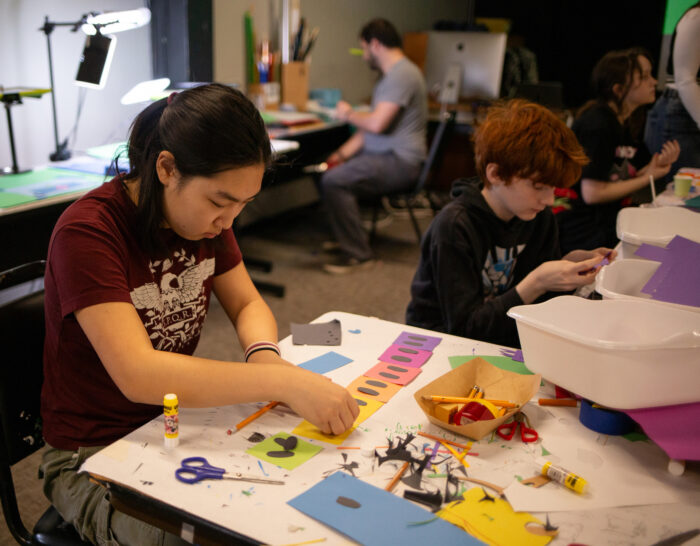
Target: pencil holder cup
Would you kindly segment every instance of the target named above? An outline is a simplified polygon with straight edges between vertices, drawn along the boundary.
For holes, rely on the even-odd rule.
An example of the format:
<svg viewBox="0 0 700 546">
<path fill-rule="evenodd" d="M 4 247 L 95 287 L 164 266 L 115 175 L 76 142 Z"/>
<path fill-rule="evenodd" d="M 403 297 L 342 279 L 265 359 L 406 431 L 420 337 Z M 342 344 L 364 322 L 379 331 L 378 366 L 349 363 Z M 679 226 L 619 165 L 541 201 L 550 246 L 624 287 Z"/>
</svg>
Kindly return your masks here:
<svg viewBox="0 0 700 546">
<path fill-rule="evenodd" d="M 683 175 L 676 175 L 673 182 L 675 195 L 679 197 L 683 197 L 687 196 L 693 183 L 693 179 L 691 176 Z"/>
<path fill-rule="evenodd" d="M 527 403 L 538 390 L 541 379 L 540 374 L 524 375 L 500 369 L 480 357 L 476 357 L 441 376 L 416 392 L 413 396 L 430 422 L 440 427 L 473 439 L 478 441 L 494 430 Z M 446 422 L 436 416 L 436 409 L 439 414 L 439 405 L 423 397 L 444 396 L 465 397 L 475 384 L 485 391 L 485 398 L 513 401 L 519 407 L 508 409 L 506 414 L 493 419 L 481 420 L 463 425 L 457 425 Z"/>
<path fill-rule="evenodd" d="M 319 88 L 311 90 L 309 95 L 311 99 L 318 100 L 320 106 L 328 108 L 334 108 L 338 102 L 342 97 L 342 93 L 340 89 L 336 88 Z"/>
<path fill-rule="evenodd" d="M 281 66 L 282 100 L 283 103 L 293 105 L 299 111 L 305 111 L 308 98 L 308 84 L 309 70 L 308 63 L 300 61 L 289 62 Z"/>
<path fill-rule="evenodd" d="M 266 83 L 252 83 L 248 84 L 248 96 L 259 110 L 278 110 L 280 103 L 280 86 L 279 82 L 268 82 Z"/>
</svg>

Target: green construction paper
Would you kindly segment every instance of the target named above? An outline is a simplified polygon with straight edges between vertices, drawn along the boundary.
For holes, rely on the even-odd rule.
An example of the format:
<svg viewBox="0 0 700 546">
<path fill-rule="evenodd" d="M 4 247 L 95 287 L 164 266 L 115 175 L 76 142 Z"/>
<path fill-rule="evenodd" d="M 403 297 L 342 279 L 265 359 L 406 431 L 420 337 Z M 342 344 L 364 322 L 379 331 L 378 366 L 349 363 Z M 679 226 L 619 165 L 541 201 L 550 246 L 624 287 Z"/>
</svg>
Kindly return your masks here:
<svg viewBox="0 0 700 546">
<path fill-rule="evenodd" d="M 666 6 L 666 10 L 664 19 L 663 32 L 664 35 L 672 35 L 678 22 L 687 9 L 692 5 L 696 3 L 697 0 L 668 0 Z"/>
<path fill-rule="evenodd" d="M 18 205 L 30 202 L 35 201 L 34 197 L 12 193 L 9 193 L 4 191 L 0 191 L 0 209 L 7 208 Z"/>
<path fill-rule="evenodd" d="M 271 437 L 270 437 L 246 450 L 247 453 L 272 464 L 289 470 L 293 469 L 307 461 L 322 450 L 322 446 L 315 445 L 298 438 L 297 445 L 294 450 L 294 456 L 287 458 L 277 458 L 268 456 L 267 453 L 271 451 L 282 451 L 283 447 L 274 440 L 277 438 L 285 439 L 292 435 L 287 433 L 281 432 Z"/>
<path fill-rule="evenodd" d="M 509 357 L 500 356 L 472 355 L 467 356 L 452 356 L 448 357 L 451 368 L 454 369 L 461 365 L 478 357 L 482 358 L 491 364 L 501 369 L 517 373 L 523 375 L 533 375 L 531 371 L 528 370 L 524 363 L 514 361 Z"/>
<path fill-rule="evenodd" d="M 543 446 L 541 446 L 541 456 L 546 456 L 552 454 Z"/>
<path fill-rule="evenodd" d="M 648 441 L 649 439 L 647 435 L 641 432 L 637 431 L 634 431 L 623 435 L 623 437 L 627 440 L 632 442 L 641 441 Z"/>
</svg>

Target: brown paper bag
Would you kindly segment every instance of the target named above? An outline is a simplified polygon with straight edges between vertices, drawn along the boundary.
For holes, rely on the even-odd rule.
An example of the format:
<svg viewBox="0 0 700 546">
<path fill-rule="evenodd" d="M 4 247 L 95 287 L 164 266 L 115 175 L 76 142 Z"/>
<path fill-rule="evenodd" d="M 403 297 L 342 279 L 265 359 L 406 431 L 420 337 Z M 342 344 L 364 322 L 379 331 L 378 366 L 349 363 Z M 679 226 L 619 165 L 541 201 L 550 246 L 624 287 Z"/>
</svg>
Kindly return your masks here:
<svg viewBox="0 0 700 546">
<path fill-rule="evenodd" d="M 437 426 L 476 440 L 480 440 L 517 412 L 520 408 L 509 409 L 505 415 L 494 419 L 479 421 L 465 425 L 453 425 L 437 419 L 434 414 L 435 402 L 423 400 L 423 396 L 437 395 L 466 397 L 475 384 L 485 390 L 485 398 L 512 401 L 523 407 L 539 389 L 541 375 L 522 375 L 501 369 L 477 357 L 446 373 L 416 392 L 414 396 L 417 402 L 430 421 Z"/>
</svg>

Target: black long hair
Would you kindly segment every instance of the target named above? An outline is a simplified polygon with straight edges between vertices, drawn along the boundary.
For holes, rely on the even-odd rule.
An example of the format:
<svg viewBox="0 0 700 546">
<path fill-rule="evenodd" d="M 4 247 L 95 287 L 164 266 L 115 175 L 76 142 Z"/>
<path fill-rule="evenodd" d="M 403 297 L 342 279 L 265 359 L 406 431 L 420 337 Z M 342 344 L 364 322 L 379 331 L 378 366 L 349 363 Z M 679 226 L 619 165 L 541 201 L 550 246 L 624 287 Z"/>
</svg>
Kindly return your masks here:
<svg viewBox="0 0 700 546">
<path fill-rule="evenodd" d="M 126 180 L 140 179 L 136 216 L 137 229 L 142 236 L 144 250 L 159 257 L 167 252 L 160 230 L 163 220 L 163 188 L 156 171 L 156 161 L 161 151 L 167 150 L 174 156 L 176 168 L 182 176 L 181 184 L 185 184 L 193 176 L 210 176 L 229 169 L 245 167 L 261 163 L 269 167 L 271 159 L 270 141 L 262 118 L 253 103 L 240 92 L 228 86 L 214 83 L 191 88 L 151 104 L 137 116 L 132 124 L 128 141 L 129 172 L 125 176 Z"/>
</svg>

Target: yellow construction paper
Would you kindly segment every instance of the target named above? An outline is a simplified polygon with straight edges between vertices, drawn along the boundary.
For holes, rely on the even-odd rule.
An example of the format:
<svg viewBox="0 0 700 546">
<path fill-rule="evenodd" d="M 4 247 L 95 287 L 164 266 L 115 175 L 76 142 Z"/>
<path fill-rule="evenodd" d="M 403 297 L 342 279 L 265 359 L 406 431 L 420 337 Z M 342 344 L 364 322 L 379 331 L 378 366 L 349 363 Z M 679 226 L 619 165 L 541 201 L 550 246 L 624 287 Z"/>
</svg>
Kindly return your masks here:
<svg viewBox="0 0 700 546">
<path fill-rule="evenodd" d="M 321 432 L 316 426 L 305 420 L 300 423 L 293 431 L 292 434 L 318 440 L 336 445 L 341 445 L 358 425 L 368 418 L 384 404 L 375 400 L 365 398 L 358 396 L 353 396 L 360 402 L 365 402 L 359 404 L 360 413 L 350 429 L 340 435 L 327 435 Z"/>
<path fill-rule="evenodd" d="M 483 500 L 486 494 L 484 489 L 477 487 L 471 489 L 463 494 L 464 501 L 454 501 L 438 512 L 438 516 L 458 526 L 477 538 L 493 546 L 499 546 L 515 544 L 519 546 L 544 546 L 554 537 L 540 534 L 545 524 L 527 512 L 514 512 L 508 502 L 496 496 L 492 492 L 487 494 L 494 500 Z"/>
</svg>

